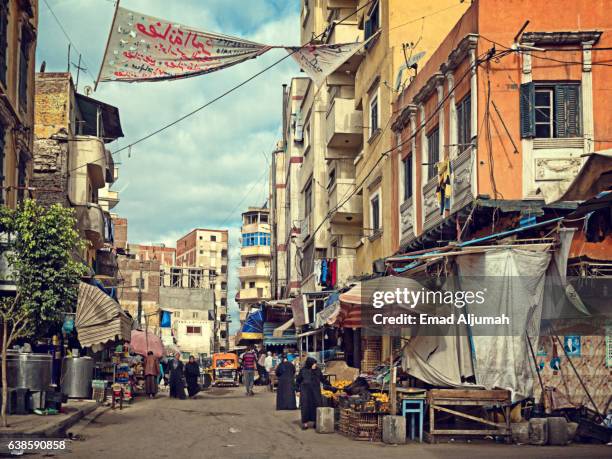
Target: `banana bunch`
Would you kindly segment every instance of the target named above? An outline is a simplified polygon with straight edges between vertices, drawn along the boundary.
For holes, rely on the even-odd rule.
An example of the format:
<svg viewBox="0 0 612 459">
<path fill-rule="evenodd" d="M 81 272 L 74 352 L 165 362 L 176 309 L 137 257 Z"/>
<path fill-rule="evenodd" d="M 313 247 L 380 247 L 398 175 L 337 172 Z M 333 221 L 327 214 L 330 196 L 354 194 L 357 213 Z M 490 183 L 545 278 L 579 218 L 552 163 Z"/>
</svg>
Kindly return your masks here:
<svg viewBox="0 0 612 459">
<path fill-rule="evenodd" d="M 372 398 L 373 398 L 377 401 L 383 403 L 387 403 L 389 402 L 389 398 L 387 394 L 385 393 L 377 392 L 371 394 Z"/>
<path fill-rule="evenodd" d="M 352 381 L 348 380 L 337 380 L 332 383 L 332 386 L 339 389 L 343 389 L 352 383 Z"/>
</svg>

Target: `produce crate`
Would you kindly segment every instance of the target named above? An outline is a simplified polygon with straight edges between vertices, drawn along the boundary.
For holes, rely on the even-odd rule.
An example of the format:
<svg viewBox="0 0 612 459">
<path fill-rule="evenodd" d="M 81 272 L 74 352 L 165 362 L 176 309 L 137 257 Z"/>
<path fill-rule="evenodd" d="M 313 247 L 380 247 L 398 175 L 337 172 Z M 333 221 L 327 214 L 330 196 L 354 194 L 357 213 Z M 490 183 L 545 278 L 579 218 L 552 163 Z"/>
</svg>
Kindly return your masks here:
<svg viewBox="0 0 612 459">
<path fill-rule="evenodd" d="M 338 425 L 338 432 L 355 440 L 366 441 L 382 441 L 382 416 L 378 413 L 364 413 L 345 408 L 340 410 Z"/>
<path fill-rule="evenodd" d="M 339 433 L 345 435 L 349 435 L 349 432 L 352 416 L 351 414 L 352 410 L 348 408 L 340 408 L 339 411 L 339 419 L 337 424 Z"/>
</svg>

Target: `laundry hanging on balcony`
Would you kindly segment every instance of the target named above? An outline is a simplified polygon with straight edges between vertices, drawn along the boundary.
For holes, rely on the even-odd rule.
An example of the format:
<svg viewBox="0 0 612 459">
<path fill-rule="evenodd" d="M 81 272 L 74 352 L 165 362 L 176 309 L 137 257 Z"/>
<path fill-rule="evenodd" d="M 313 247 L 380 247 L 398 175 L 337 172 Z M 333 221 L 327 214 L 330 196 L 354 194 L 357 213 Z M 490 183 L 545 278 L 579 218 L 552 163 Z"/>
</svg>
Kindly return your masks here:
<svg viewBox="0 0 612 459">
<path fill-rule="evenodd" d="M 199 30 L 164 19 L 150 16 L 117 6 L 110 30 L 102 64 L 96 83 L 114 81 L 132 82 L 157 81 L 197 76 L 224 69 L 257 57 L 274 48 L 283 48 L 290 54 L 306 74 L 318 85 L 365 45 L 368 41 L 340 44 L 328 44 L 297 46 L 272 46 L 258 43 L 232 36 Z"/>
<path fill-rule="evenodd" d="M 436 164 L 438 175 L 438 184 L 436 190 L 437 201 L 439 206 L 440 214 L 443 215 L 445 210 L 450 210 L 451 204 L 452 187 L 451 176 L 451 164 L 450 160 L 442 160 Z"/>
</svg>

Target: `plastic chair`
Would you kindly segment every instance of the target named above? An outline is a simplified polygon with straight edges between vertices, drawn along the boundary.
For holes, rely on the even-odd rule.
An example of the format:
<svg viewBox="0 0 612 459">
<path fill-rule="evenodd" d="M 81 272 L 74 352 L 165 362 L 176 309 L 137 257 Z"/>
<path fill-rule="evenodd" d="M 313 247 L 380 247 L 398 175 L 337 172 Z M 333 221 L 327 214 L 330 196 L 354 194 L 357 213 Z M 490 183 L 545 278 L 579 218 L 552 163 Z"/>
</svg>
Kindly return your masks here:
<svg viewBox="0 0 612 459">
<path fill-rule="evenodd" d="M 423 429 L 424 415 L 425 399 L 402 399 L 402 416 L 406 417 L 408 413 L 410 416 L 410 439 L 415 441 L 415 432 L 416 416 L 418 415 L 419 421 L 418 419 L 419 425 L 418 429 L 419 441 L 421 444 L 423 440 Z"/>
</svg>

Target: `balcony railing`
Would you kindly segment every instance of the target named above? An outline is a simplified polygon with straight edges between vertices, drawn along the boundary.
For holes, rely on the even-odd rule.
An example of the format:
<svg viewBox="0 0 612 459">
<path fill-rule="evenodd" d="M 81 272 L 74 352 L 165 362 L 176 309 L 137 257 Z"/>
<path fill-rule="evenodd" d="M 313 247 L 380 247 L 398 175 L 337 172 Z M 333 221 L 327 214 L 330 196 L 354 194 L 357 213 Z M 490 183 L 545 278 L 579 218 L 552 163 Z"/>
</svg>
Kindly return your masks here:
<svg viewBox="0 0 612 459">
<path fill-rule="evenodd" d="M 269 269 L 263 266 L 249 266 L 245 267 L 240 267 L 239 272 L 239 278 L 246 278 L 263 277 L 267 278 L 269 275 Z"/>
<path fill-rule="evenodd" d="M 335 97 L 326 118 L 326 142 L 328 147 L 353 148 L 358 148 L 362 140 L 362 129 L 363 123 L 362 118 L 362 111 L 355 109 L 354 103 L 354 99 L 344 99 Z"/>
<path fill-rule="evenodd" d="M 267 257 L 271 256 L 271 250 L 270 246 L 260 245 L 256 245 L 258 246 L 241 247 L 240 252 L 241 256 L 250 257 L 260 256 Z"/>
<path fill-rule="evenodd" d="M 415 238 L 414 217 L 414 209 L 413 202 L 412 198 L 408 198 L 400 207 L 400 228 L 401 232 L 400 237 L 400 244 L 403 244 Z"/>
</svg>

